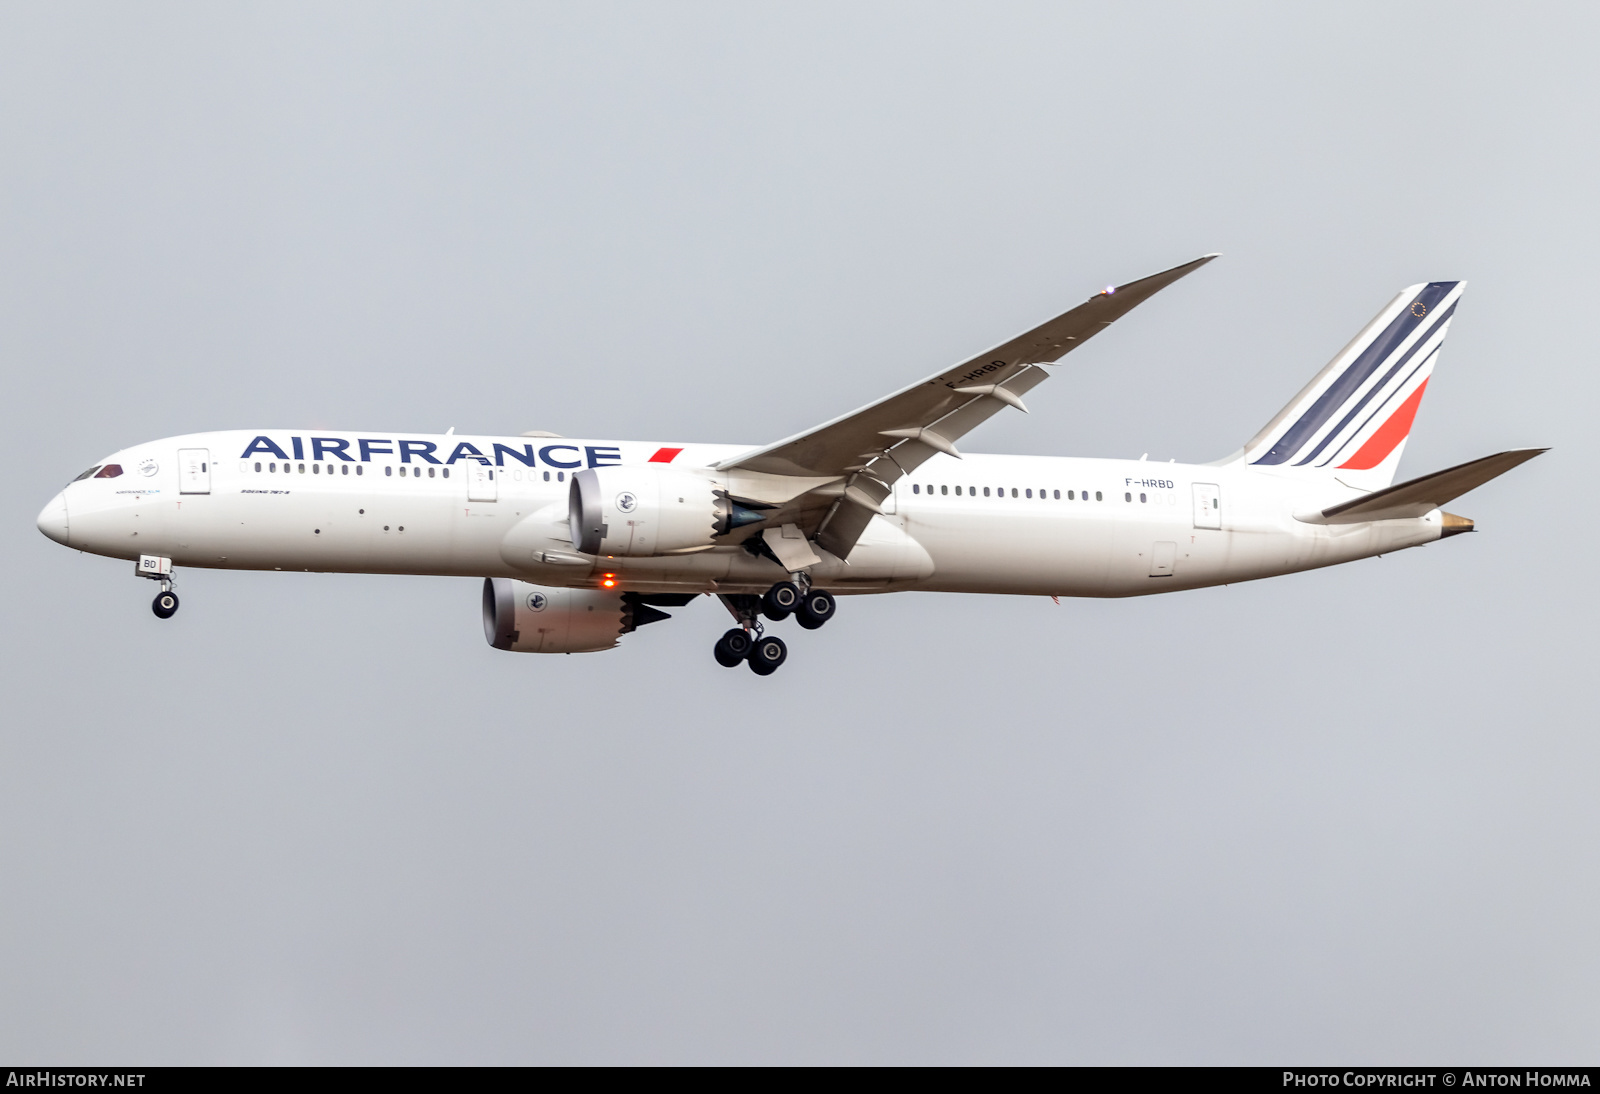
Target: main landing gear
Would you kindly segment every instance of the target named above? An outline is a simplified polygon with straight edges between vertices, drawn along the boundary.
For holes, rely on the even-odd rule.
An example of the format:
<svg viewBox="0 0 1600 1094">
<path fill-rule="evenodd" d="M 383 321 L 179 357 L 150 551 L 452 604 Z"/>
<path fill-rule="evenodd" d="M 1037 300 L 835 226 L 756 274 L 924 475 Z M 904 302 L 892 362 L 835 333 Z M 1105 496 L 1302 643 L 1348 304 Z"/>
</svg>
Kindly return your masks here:
<svg viewBox="0 0 1600 1094">
<path fill-rule="evenodd" d="M 798 574 L 798 582 L 779 581 L 760 597 L 750 594 L 722 594 L 720 598 L 740 625 L 726 632 L 715 644 L 714 655 L 719 664 L 731 668 L 744 661 L 756 675 L 766 676 L 776 671 L 788 657 L 786 644 L 775 636 L 765 635 L 760 616 L 777 623 L 793 615 L 803 629 L 816 630 L 835 614 L 836 599 L 825 590 L 811 588 L 808 575 Z"/>
</svg>

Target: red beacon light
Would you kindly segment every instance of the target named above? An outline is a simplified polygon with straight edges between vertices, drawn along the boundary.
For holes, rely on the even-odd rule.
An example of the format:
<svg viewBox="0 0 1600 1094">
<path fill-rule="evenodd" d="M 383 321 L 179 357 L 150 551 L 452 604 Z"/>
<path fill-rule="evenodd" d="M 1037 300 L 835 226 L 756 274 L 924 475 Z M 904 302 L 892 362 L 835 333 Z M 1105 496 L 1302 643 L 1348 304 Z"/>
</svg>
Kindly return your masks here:
<svg viewBox="0 0 1600 1094">
<path fill-rule="evenodd" d="M 608 589 L 616 587 L 617 582 L 615 573 L 607 573 L 602 575 L 601 586 Z"/>
</svg>

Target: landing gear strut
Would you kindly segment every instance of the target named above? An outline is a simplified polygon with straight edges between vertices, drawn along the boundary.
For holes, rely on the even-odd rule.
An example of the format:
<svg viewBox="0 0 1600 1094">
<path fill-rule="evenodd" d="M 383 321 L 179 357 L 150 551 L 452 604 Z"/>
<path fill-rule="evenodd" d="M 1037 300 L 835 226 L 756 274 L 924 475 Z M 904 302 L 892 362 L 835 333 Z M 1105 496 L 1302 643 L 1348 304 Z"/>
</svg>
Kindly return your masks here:
<svg viewBox="0 0 1600 1094">
<path fill-rule="evenodd" d="M 169 619 L 178 611 L 179 599 L 173 591 L 172 564 L 171 559 L 157 556 L 141 555 L 136 564 L 136 572 L 139 576 L 160 582 L 160 590 L 152 603 L 152 611 L 160 619 Z"/>
<path fill-rule="evenodd" d="M 719 597 L 740 625 L 724 633 L 714 646 L 714 656 L 720 665 L 731 668 L 743 662 L 759 675 L 769 675 L 786 659 L 787 651 L 783 642 L 775 637 L 764 636 L 760 616 L 766 610 L 764 598 L 748 594 L 726 594 Z"/>
</svg>

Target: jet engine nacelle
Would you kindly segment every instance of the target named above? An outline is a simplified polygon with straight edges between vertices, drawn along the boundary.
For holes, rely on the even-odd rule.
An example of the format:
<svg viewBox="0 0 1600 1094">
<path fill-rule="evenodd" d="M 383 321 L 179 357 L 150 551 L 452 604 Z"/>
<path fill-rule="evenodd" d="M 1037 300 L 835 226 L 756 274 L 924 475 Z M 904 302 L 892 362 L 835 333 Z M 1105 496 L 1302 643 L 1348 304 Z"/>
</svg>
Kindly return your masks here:
<svg viewBox="0 0 1600 1094">
<path fill-rule="evenodd" d="M 587 554 L 636 557 L 668 554 L 712 546 L 717 536 L 729 530 L 732 506 L 711 472 L 648 465 L 593 468 L 573 474 L 569 494 L 570 537 L 575 548 Z"/>
<path fill-rule="evenodd" d="M 621 635 L 634 629 L 634 609 L 617 590 L 556 588 L 503 578 L 488 578 L 483 586 L 483 619 L 486 638 L 493 648 L 517 652 L 566 653 L 602 651 L 616 646 Z"/>
</svg>

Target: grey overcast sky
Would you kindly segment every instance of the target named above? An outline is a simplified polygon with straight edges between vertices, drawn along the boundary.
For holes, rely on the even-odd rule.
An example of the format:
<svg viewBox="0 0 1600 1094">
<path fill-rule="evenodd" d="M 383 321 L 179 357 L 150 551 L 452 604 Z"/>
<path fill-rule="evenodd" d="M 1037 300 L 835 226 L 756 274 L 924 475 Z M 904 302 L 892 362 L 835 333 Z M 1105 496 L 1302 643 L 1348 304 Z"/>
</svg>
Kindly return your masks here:
<svg viewBox="0 0 1600 1094">
<path fill-rule="evenodd" d="M 622 4 L 11 4 L 0 5 L 0 365 L 5 381 L 0 542 L 14 569 L 0 633 L 0 1058 L 28 1062 L 1593 1063 L 1600 1038 L 1600 743 L 1594 707 L 1596 326 L 1597 22 L 1593 5 Z M 281 425 L 765 442 L 844 412 L 1121 282 L 1214 250 L 1225 255 L 1075 354 L 1029 402 L 967 439 L 973 450 L 1208 460 L 1237 448 L 1401 286 L 1437 278 L 1471 282 L 1401 467 L 1412 476 L 1515 445 L 1556 450 L 1456 503 L 1482 531 L 1398 555 L 1261 583 L 1120 602 L 911 594 L 850 600 L 767 681 L 712 662 L 723 609 L 703 600 L 602 655 L 539 658 L 486 647 L 474 580 L 185 571 L 180 616 L 161 624 L 128 564 L 65 551 L 37 533 L 34 514 L 68 478 L 117 446 L 195 430 Z"/>
</svg>

